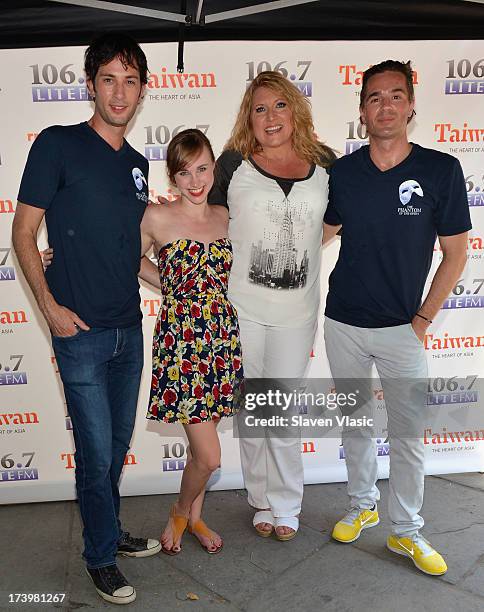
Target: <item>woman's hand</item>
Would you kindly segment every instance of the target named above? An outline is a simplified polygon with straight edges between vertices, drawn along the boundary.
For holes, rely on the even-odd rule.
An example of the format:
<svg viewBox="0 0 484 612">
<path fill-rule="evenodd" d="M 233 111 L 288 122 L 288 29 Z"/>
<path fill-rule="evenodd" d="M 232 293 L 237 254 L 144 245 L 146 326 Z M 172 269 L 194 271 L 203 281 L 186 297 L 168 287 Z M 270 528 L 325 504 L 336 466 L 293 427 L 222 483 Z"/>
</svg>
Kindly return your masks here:
<svg viewBox="0 0 484 612">
<path fill-rule="evenodd" d="M 41 258 L 42 260 L 42 264 L 45 272 L 48 266 L 51 265 L 54 255 L 54 253 L 53 248 L 48 247 L 42 251 L 40 251 Z"/>
</svg>

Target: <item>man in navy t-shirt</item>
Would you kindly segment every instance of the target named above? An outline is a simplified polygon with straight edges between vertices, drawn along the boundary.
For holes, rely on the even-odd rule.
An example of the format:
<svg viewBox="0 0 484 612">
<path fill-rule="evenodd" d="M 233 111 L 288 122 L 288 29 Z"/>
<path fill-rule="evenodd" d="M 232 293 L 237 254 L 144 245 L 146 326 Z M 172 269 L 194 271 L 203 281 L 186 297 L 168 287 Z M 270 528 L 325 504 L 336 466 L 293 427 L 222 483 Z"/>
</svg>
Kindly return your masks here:
<svg viewBox="0 0 484 612">
<path fill-rule="evenodd" d="M 452 156 L 411 143 L 407 140 L 407 125 L 415 112 L 411 64 L 388 60 L 372 67 L 364 73 L 360 103 L 361 122 L 366 125 L 370 144 L 339 160 L 332 166 L 329 184 L 329 204 L 325 217 L 325 241 L 331 239 L 342 225 L 343 231 L 338 261 L 330 277 L 325 316 L 325 341 L 330 368 L 338 390 L 358 386 L 363 413 L 371 404 L 371 372 L 374 364 L 381 379 L 386 403 L 391 454 L 389 504 L 392 532 L 387 541 L 389 550 L 409 557 L 420 570 L 431 575 L 440 575 L 448 571 L 444 559 L 419 532 L 424 523 L 419 513 L 423 501 L 424 481 L 424 448 L 422 439 L 427 367 L 423 341 L 426 331 L 460 276 L 466 261 L 467 233 L 471 226 L 464 179 L 459 162 Z M 332 537 L 341 542 L 355 542 L 363 529 L 377 525 L 379 520 L 376 504 L 378 500 L 376 451 L 371 429 L 353 427 L 350 420 L 342 432 L 352 510 L 334 526 Z M 422 303 L 423 290 L 430 269 L 435 241 L 437 236 L 443 253 L 443 259 L 434 276 L 428 295 Z"/>
<path fill-rule="evenodd" d="M 119 519 L 120 498 L 118 484 L 134 425 L 143 357 L 139 287 L 137 276 L 140 264 L 140 224 L 148 199 L 148 161 L 124 140 L 126 128 L 142 99 L 147 78 L 146 57 L 137 43 L 124 34 L 107 34 L 95 40 L 87 50 L 85 57 L 86 82 L 95 107 L 94 114 L 89 121 L 73 126 L 52 126 L 41 132 L 32 146 L 22 179 L 13 227 L 13 242 L 21 267 L 51 331 L 53 348 L 63 383 L 76 446 L 76 487 L 84 529 L 84 556 L 88 571 L 100 596 L 112 603 L 130 603 L 137 593 L 117 568 L 116 554 L 138 557 L 156 554 L 161 547 L 157 540 L 134 538 L 122 530 Z M 55 257 L 45 276 L 36 243 L 37 231 L 44 216 Z"/>
</svg>

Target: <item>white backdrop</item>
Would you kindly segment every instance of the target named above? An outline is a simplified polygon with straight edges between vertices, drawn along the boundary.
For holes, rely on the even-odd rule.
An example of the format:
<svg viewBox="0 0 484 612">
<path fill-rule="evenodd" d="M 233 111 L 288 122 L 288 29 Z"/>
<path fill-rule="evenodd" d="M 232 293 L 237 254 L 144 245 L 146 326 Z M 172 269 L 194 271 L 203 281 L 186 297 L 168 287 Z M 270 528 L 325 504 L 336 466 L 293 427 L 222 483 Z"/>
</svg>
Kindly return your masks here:
<svg viewBox="0 0 484 612">
<path fill-rule="evenodd" d="M 408 42 L 302 42 L 220 42 L 190 43 L 185 50 L 186 75 L 176 75 L 176 44 L 143 44 L 152 73 L 144 102 L 127 135 L 131 144 L 150 159 L 150 188 L 152 195 L 169 195 L 163 160 L 168 140 L 178 130 L 195 125 L 206 131 L 218 155 L 228 137 L 246 84 L 260 71 L 271 68 L 283 71 L 311 98 L 317 134 L 342 155 L 360 146 L 366 135 L 357 118 L 361 71 L 389 57 L 414 62 L 417 118 L 411 123 L 410 136 L 417 143 L 456 155 L 464 167 L 474 228 L 468 246 L 468 265 L 458 286 L 429 330 L 425 343 L 432 377 L 440 377 L 434 391 L 447 390 L 453 377 L 480 376 L 484 369 L 484 287 L 482 281 L 484 245 L 484 127 L 482 111 L 484 88 L 484 61 L 480 42 L 432 41 Z M 20 179 L 31 141 L 47 125 L 76 123 L 90 118 L 93 106 L 87 99 L 83 71 L 83 47 L 0 50 L 1 75 L 0 110 L 3 122 L 0 149 L 0 502 L 7 503 L 75 498 L 73 444 L 58 372 L 45 326 L 11 252 L 10 231 Z M 151 334 L 159 304 L 159 296 L 142 286 L 146 363 L 141 389 L 135 432 L 122 481 L 122 493 L 127 495 L 177 491 L 186 456 L 184 432 L 179 425 L 161 425 L 145 419 L 149 385 Z M 426 431 L 426 470 L 430 473 L 484 470 L 484 430 L 461 442 L 450 442 L 443 431 Z M 302 449 L 307 483 L 343 481 L 347 477 L 339 438 L 303 440 Z M 237 440 L 233 439 L 230 419 L 224 419 L 220 428 L 223 455 L 222 466 L 210 486 L 221 489 L 242 486 Z M 319 378 L 330 377 L 322 342 L 318 338 L 313 351 L 310 376 Z M 337 259 L 338 243 L 324 250 L 322 287 L 324 304 L 328 275 Z M 377 443 L 382 478 L 388 475 L 388 446 L 383 436 Z M 48 242 L 43 229 L 38 242 L 42 249 Z M 380 410 L 383 404 L 376 380 L 375 393 Z M 442 256 L 436 248 L 432 274 Z M 475 393 L 470 395 L 471 409 L 478 406 Z"/>
</svg>

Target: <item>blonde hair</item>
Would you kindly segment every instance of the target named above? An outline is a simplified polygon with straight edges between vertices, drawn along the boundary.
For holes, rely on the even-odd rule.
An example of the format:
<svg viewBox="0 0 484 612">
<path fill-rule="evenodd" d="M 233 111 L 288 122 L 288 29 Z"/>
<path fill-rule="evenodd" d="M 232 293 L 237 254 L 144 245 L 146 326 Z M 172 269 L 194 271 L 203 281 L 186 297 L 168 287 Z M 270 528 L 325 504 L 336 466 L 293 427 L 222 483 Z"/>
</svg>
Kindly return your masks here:
<svg viewBox="0 0 484 612">
<path fill-rule="evenodd" d="M 251 123 L 251 113 L 253 105 L 253 98 L 256 90 L 261 87 L 267 87 L 285 99 L 292 113 L 293 123 L 292 143 L 294 151 L 299 158 L 323 167 L 327 167 L 335 160 L 335 155 L 331 149 L 317 140 L 315 135 L 310 102 L 299 90 L 279 72 L 271 71 L 263 71 L 255 78 L 247 89 L 243 97 L 233 130 L 223 150 L 231 150 L 239 152 L 246 159 L 253 154 L 261 150 L 261 145 L 256 141 Z"/>
</svg>

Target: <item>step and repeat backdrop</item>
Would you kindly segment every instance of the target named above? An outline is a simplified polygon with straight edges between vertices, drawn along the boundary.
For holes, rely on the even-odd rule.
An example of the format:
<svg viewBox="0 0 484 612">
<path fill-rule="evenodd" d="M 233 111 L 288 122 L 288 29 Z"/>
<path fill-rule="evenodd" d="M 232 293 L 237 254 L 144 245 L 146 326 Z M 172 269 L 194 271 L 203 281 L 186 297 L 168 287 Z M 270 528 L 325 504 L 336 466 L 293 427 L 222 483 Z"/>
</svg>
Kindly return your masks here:
<svg viewBox="0 0 484 612">
<path fill-rule="evenodd" d="M 152 196 L 174 197 L 166 178 L 164 161 L 169 140 L 178 130 L 195 126 L 205 131 L 219 154 L 230 133 L 242 95 L 248 83 L 262 70 L 275 69 L 284 74 L 311 99 L 317 135 L 343 156 L 367 143 L 365 129 L 359 122 L 358 108 L 362 71 L 383 59 L 413 60 L 417 115 L 410 126 L 410 140 L 457 156 L 463 166 L 473 227 L 468 240 L 468 266 L 427 334 L 424 344 L 430 368 L 428 403 L 435 406 L 465 408 L 471 416 L 469 426 L 429 423 L 423 433 L 426 451 L 426 470 L 430 474 L 484 470 L 484 427 L 479 427 L 479 378 L 484 370 L 484 123 L 482 108 L 484 97 L 484 61 L 481 42 L 432 41 L 392 42 L 300 42 L 230 42 L 190 43 L 185 50 L 185 74 L 176 74 L 176 44 L 143 44 L 151 71 L 145 98 L 127 134 L 128 141 L 150 160 L 149 186 Z M 46 125 L 79 123 L 91 117 L 93 105 L 88 99 L 83 68 L 83 47 L 0 50 L 1 74 L 0 109 L 3 120 L 0 148 L 0 503 L 73 499 L 75 459 L 71 426 L 47 329 L 19 269 L 11 245 L 11 229 L 20 179 L 31 143 Z M 135 432 L 121 483 L 124 495 L 177 492 L 186 457 L 186 438 L 180 425 L 162 425 L 145 419 L 150 380 L 151 334 L 161 299 L 156 292 L 141 286 L 146 365 L 142 381 Z M 301 445 L 307 483 L 345 481 L 346 472 L 341 438 L 333 437 L 303 439 Z M 242 487 L 237 439 L 233 437 L 231 419 L 224 419 L 219 428 L 223 455 L 222 464 L 209 486 L 220 489 Z M 312 351 L 309 377 L 331 378 L 320 335 Z M 336 260 L 339 246 L 337 241 L 323 251 L 322 295 L 324 304 L 328 276 Z M 385 430 L 376 441 L 381 477 L 388 477 L 389 449 Z M 377 378 L 374 387 L 376 410 L 384 410 L 384 397 Z M 432 275 L 443 256 L 436 244 Z M 39 234 L 39 249 L 48 244 L 44 227 Z M 354 204 L 358 207 L 358 193 L 354 193 Z"/>
</svg>

